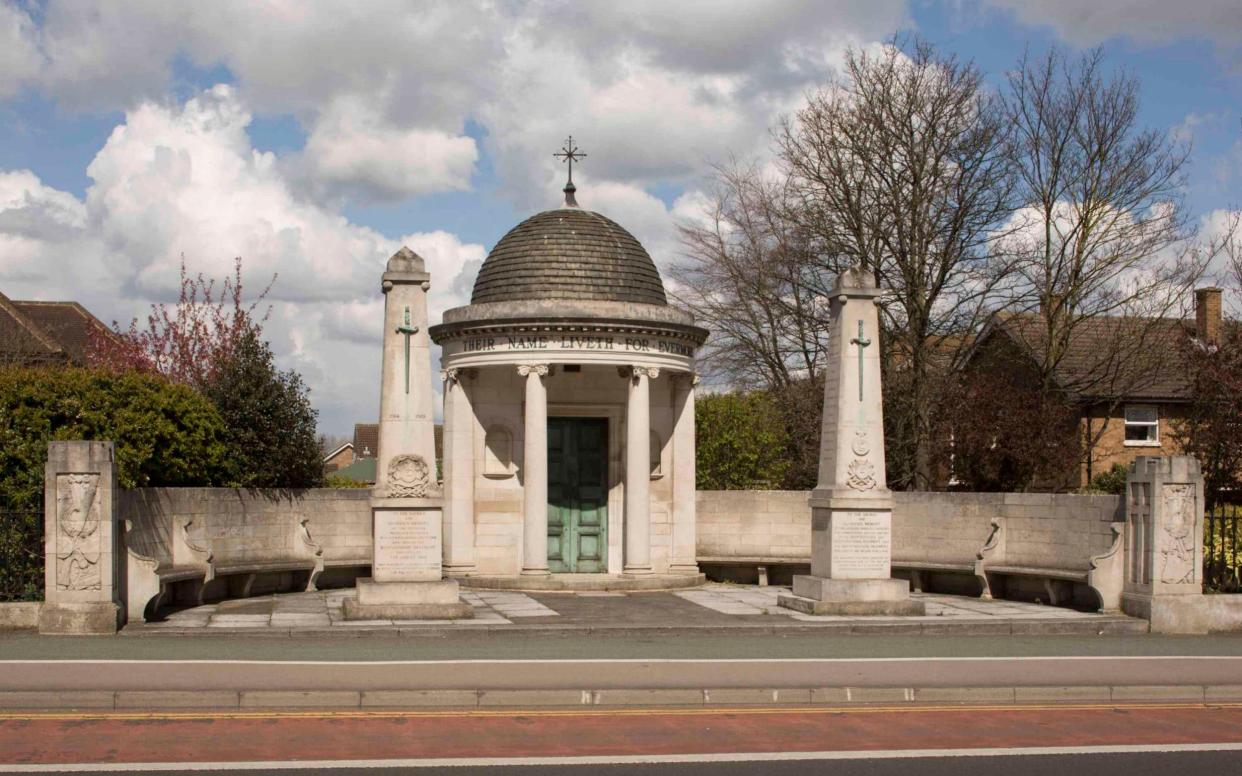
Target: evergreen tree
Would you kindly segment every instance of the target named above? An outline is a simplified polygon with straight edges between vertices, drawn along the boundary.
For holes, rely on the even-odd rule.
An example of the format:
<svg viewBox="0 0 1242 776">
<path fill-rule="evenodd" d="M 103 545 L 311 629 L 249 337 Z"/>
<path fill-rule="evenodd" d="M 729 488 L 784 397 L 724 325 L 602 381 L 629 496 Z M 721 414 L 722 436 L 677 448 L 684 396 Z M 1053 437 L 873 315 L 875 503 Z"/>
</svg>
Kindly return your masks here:
<svg viewBox="0 0 1242 776">
<path fill-rule="evenodd" d="M 229 484 L 240 487 L 307 488 L 322 484 L 322 463 L 316 432 L 317 412 L 310 403 L 308 389 L 297 372 L 277 370 L 270 347 L 253 327 L 237 338 L 234 349 L 214 370 L 204 386 L 204 392 L 218 408 L 226 426 L 226 439 L 231 459 L 228 464 Z"/>
</svg>

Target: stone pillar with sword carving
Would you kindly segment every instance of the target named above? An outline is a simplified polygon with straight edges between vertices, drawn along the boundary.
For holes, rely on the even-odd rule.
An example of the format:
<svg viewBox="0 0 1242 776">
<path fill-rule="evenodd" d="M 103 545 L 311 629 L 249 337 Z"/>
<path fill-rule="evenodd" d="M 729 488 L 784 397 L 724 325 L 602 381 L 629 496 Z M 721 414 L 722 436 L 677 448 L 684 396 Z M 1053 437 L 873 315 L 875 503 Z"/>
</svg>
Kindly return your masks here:
<svg viewBox="0 0 1242 776">
<path fill-rule="evenodd" d="M 376 465 L 376 483 L 372 493 L 373 539 L 372 578 L 358 579 L 358 598 L 345 600 L 346 619 L 438 619 L 471 617 L 473 609 L 460 600 L 457 581 L 442 578 L 442 529 L 443 495 L 437 477 L 429 337 L 427 333 L 427 293 L 431 283 L 423 259 L 405 246 L 389 259 L 382 281 L 385 302 L 379 435 Z"/>
<path fill-rule="evenodd" d="M 879 330 L 878 299 L 882 292 L 869 272 L 858 268 L 841 273 L 831 294 L 831 337 L 826 370 L 818 485 L 812 493 L 812 574 L 793 577 L 793 594 L 779 597 L 780 605 L 810 614 L 861 615 L 916 615 L 925 611 L 922 602 L 910 598 L 908 581 L 891 578 L 891 538 L 892 494 L 886 487 L 882 396 L 878 338 Z"/>
</svg>

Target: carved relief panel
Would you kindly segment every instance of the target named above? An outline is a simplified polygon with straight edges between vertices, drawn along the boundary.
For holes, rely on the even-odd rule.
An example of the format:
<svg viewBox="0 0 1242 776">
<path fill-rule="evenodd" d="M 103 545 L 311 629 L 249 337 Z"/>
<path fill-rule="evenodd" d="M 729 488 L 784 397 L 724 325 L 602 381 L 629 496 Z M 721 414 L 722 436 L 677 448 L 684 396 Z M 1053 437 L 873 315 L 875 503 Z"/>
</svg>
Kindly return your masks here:
<svg viewBox="0 0 1242 776">
<path fill-rule="evenodd" d="M 101 510 L 99 495 L 100 474 L 59 474 L 56 479 L 56 577 L 57 589 L 67 591 L 81 591 L 100 590 L 102 581 L 100 565 L 101 545 Z"/>
<path fill-rule="evenodd" d="M 1194 534 L 1196 499 L 1195 486 L 1187 484 L 1164 484 L 1161 489 L 1162 517 L 1160 528 L 1160 582 L 1167 584 L 1187 584 L 1196 582 L 1196 538 Z"/>
</svg>

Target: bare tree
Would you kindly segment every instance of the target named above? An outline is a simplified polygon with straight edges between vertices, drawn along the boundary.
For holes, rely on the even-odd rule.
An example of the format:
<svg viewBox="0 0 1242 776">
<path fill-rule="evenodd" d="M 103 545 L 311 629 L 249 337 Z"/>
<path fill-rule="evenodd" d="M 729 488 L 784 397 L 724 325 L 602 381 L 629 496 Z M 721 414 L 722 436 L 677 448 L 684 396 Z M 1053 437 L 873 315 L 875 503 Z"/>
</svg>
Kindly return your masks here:
<svg viewBox="0 0 1242 776">
<path fill-rule="evenodd" d="M 1009 275 L 993 249 L 1013 211 L 1011 161 L 1007 153 L 1008 129 L 998 99 L 988 93 L 977 66 L 937 52 L 930 43 L 915 39 L 894 41 L 876 55 L 851 51 L 846 58 L 844 76 L 808 96 L 807 106 L 782 123 L 778 133 L 780 155 L 798 194 L 797 218 L 815 238 L 820 269 L 832 275 L 851 265 L 864 265 L 888 290 L 883 306 L 885 377 L 901 401 L 886 404 L 889 442 L 889 482 L 899 487 L 928 487 L 932 481 L 933 419 L 941 393 L 936 384 L 956 365 L 994 292 Z"/>
<path fill-rule="evenodd" d="M 710 373 L 716 380 L 740 387 L 780 388 L 817 373 L 826 351 L 826 325 L 828 317 L 807 233 L 788 218 L 790 207 L 788 181 L 766 178 L 755 163 L 740 164 L 736 160 L 716 168 L 710 211 L 703 223 L 684 223 L 678 226 L 686 260 L 673 269 L 677 299 L 714 333 L 701 354 Z"/>
<path fill-rule="evenodd" d="M 1097 49 L 1073 61 L 1056 48 L 1041 57 L 1024 56 L 1010 75 L 1005 115 L 1013 128 L 1012 159 L 1019 178 L 1022 203 L 1004 245 L 1014 255 L 1023 324 L 1011 327 L 1035 357 L 1039 389 L 1093 405 L 1106 422 L 1086 429 L 1083 450 L 1092 450 L 1120 401 L 1168 376 L 1163 357 L 1170 336 L 1206 266 L 1231 238 L 1231 234 L 1203 242 L 1187 215 L 1182 194 L 1189 148 L 1161 131 L 1139 126 L 1139 82 L 1128 73 L 1103 73 L 1103 54 Z"/>
<path fill-rule="evenodd" d="M 811 487 L 816 476 L 822 384 L 817 380 L 826 351 L 828 313 L 819 269 L 808 232 L 790 219 L 791 191 L 784 177 L 765 176 L 756 164 L 734 161 L 716 168 L 710 210 L 705 221 L 685 223 L 679 227 L 686 260 L 673 269 L 676 299 L 713 333 L 699 354 L 710 381 L 723 387 L 768 390 L 785 421 L 791 464 L 786 471 L 785 487 Z"/>
</svg>

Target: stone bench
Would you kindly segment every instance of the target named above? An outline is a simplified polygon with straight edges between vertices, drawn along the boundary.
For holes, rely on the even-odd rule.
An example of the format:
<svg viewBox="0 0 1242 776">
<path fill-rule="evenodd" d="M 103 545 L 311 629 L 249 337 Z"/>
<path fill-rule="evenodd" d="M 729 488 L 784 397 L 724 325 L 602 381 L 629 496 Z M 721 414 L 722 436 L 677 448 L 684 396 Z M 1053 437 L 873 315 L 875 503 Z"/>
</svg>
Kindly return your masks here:
<svg viewBox="0 0 1242 776">
<path fill-rule="evenodd" d="M 257 551 L 216 560 L 213 565 L 215 578 L 225 589 L 228 597 L 248 597 L 254 594 L 256 581 L 269 575 L 292 575 L 276 588 L 312 591 L 317 590 L 316 581 L 325 569 L 323 548 L 310 535 L 308 517 L 285 523 L 292 535 L 279 537 L 274 541 L 268 541 Z"/>
<path fill-rule="evenodd" d="M 213 547 L 199 547 L 189 536 L 196 518 L 171 517 L 171 535 L 161 536 L 164 520 L 135 531 L 132 521 L 127 520 L 127 602 L 130 622 L 147 621 L 156 617 L 159 610 L 170 603 L 199 606 L 208 598 L 227 597 L 247 597 L 255 593 L 256 580 L 278 576 L 278 582 L 272 589 L 316 590 L 316 580 L 324 572 L 323 548 L 311 538 L 307 518 L 285 521 L 281 535 L 254 542 L 257 552 L 220 557 Z"/>
<path fill-rule="evenodd" d="M 810 557 L 802 558 L 754 556 L 701 556 L 696 559 L 699 566 L 711 566 L 741 568 L 755 568 L 757 572 L 758 585 L 767 586 L 770 578 L 769 569 L 775 567 L 810 567 Z"/>
<path fill-rule="evenodd" d="M 205 587 L 215 576 L 210 551 L 194 544 L 189 537 L 189 529 L 193 522 L 193 518 L 174 518 L 167 542 L 161 542 L 151 536 L 142 536 L 132 520 L 126 519 L 126 598 L 129 622 L 144 622 L 154 618 L 161 607 L 171 602 L 194 606 L 202 604 Z"/>
</svg>

